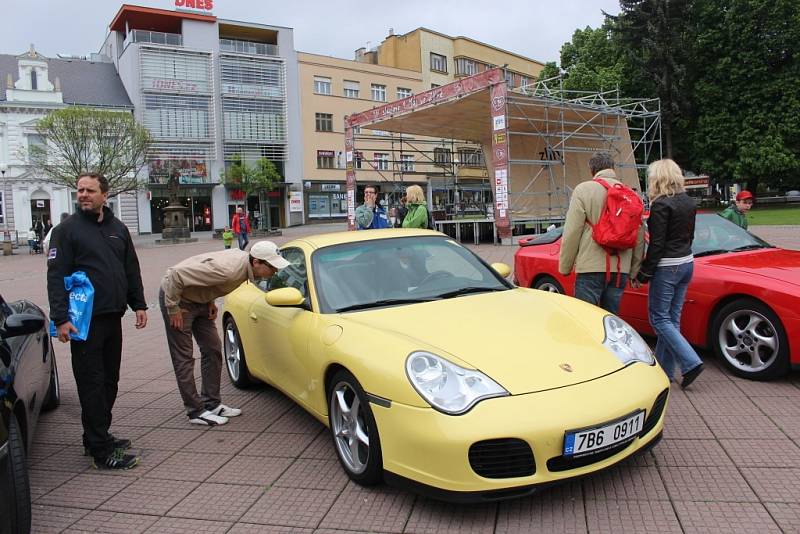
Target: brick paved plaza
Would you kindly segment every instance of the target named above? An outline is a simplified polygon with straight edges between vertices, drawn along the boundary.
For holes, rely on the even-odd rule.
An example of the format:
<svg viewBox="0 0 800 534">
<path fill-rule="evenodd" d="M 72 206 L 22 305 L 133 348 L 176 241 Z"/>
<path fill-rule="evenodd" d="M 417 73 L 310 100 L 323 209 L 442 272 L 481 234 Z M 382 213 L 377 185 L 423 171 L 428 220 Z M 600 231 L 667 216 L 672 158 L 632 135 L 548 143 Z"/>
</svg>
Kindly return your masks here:
<svg viewBox="0 0 800 534">
<path fill-rule="evenodd" d="M 131 313 L 124 318 L 125 340 L 119 397 L 114 412 L 113 433 L 132 440 L 143 461 L 139 467 L 123 473 L 96 471 L 82 455 L 80 413 L 67 346 L 56 344 L 62 387 L 62 406 L 43 415 L 30 456 L 34 532 L 345 533 L 349 532 L 430 533 L 588 532 L 800 532 L 800 372 L 768 384 L 735 379 L 721 371 L 712 354 L 702 354 L 708 369 L 687 393 L 673 387 L 663 440 L 654 450 L 598 475 L 521 500 L 468 507 L 439 503 L 387 487 L 365 489 L 349 482 L 339 465 L 324 427 L 294 406 L 286 397 L 265 386 L 244 392 L 233 388 L 223 376 L 223 402 L 243 408 L 244 414 L 223 427 L 203 429 L 188 424 L 177 392 L 156 300 L 159 280 L 168 266 L 192 254 L 223 247 L 206 236 L 195 244 L 155 247 L 150 238 L 139 238 L 139 252 L 150 311 L 148 328 L 136 332 Z M 25 297 L 46 307 L 45 260 L 20 248 L 13 257 L 0 257 L 0 291 L 8 301 Z M 800 248 L 799 227 L 754 227 L 753 232 L 786 248 Z M 512 263 L 515 247 L 483 245 L 474 248 L 487 260 Z M 292 228 L 274 240 L 280 244 L 297 235 L 341 229 L 343 225 Z"/>
</svg>

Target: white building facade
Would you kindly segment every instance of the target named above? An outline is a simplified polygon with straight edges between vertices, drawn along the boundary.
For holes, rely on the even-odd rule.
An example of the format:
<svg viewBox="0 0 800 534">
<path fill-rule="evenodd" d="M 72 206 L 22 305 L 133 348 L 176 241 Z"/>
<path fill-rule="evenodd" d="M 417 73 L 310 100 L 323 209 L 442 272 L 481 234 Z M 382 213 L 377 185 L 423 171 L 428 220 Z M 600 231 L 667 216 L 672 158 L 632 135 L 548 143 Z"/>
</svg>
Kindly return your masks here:
<svg viewBox="0 0 800 534">
<path fill-rule="evenodd" d="M 28 157 L 32 145 L 46 145 L 47 141 L 39 135 L 36 129 L 37 122 L 49 112 L 71 105 L 78 105 L 132 113 L 133 108 L 112 65 L 108 62 L 77 59 L 57 59 L 44 57 L 32 47 L 29 51 L 20 55 L 0 55 L 0 166 L 0 230 L 3 238 L 25 243 L 29 231 L 37 222 L 57 224 L 61 213 L 73 213 L 75 209 L 75 191 L 44 180 L 31 168 Z M 110 207 L 134 232 L 138 231 L 138 218 L 135 195 L 123 195 L 108 202 Z"/>
</svg>

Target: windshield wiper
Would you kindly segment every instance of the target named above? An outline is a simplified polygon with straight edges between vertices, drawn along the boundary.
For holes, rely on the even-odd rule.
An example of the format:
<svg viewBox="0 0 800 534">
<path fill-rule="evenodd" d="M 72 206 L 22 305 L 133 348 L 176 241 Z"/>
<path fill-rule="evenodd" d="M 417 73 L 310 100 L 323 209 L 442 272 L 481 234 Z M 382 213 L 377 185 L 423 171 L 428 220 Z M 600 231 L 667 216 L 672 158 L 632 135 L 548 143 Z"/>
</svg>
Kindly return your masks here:
<svg viewBox="0 0 800 534">
<path fill-rule="evenodd" d="M 443 293 L 439 294 L 438 297 L 444 299 L 451 298 L 463 295 L 475 293 L 486 292 L 506 291 L 505 290 L 509 289 L 504 287 L 501 288 L 497 287 L 488 287 L 470 286 L 468 287 L 464 287 Z"/>
<path fill-rule="evenodd" d="M 731 252 L 731 250 L 725 249 L 710 249 L 712 250 L 708 250 L 696 253 L 693 255 L 695 258 L 705 256 L 727 253 Z"/>
<path fill-rule="evenodd" d="M 760 249 L 767 248 L 775 248 L 774 246 L 768 245 L 756 244 L 752 244 L 750 245 L 746 245 L 732 249 L 733 252 L 740 251 Z"/>
<path fill-rule="evenodd" d="M 335 309 L 336 312 L 342 312 L 366 309 L 392 305 L 409 304 L 416 303 L 429 302 L 439 300 L 439 296 L 432 298 L 415 298 L 393 299 L 385 299 L 351 305 Z"/>
</svg>

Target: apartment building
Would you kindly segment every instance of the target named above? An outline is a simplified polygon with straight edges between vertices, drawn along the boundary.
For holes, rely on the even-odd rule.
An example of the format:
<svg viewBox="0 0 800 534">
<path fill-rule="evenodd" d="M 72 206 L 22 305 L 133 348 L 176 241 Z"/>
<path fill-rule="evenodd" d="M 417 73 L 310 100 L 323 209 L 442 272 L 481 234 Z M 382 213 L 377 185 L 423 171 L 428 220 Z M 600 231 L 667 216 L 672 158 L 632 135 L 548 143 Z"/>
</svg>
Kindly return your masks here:
<svg viewBox="0 0 800 534">
<path fill-rule="evenodd" d="M 423 91 L 425 86 L 420 72 L 301 52 L 297 56 L 302 107 L 301 120 L 304 150 L 303 163 L 303 200 L 307 223 L 337 220 L 344 221 L 347 214 L 344 145 L 344 120 L 345 116 Z M 417 183 L 426 189 L 429 174 L 436 171 L 431 161 L 412 148 L 416 146 L 430 144 L 432 140 L 398 136 L 387 132 L 365 130 L 358 133 L 358 147 L 354 163 L 358 184 L 357 200 L 361 202 L 365 185 L 372 185 L 376 187 L 382 200 L 387 203 L 394 202 L 406 186 Z"/>
<path fill-rule="evenodd" d="M 392 30 L 379 46 L 371 50 L 363 48 L 356 50 L 355 57 L 359 62 L 410 70 L 420 73 L 425 90 L 450 83 L 461 78 L 474 75 L 495 67 L 504 67 L 508 88 L 517 88 L 534 82 L 543 68 L 545 63 L 463 36 L 454 37 L 422 27 L 397 36 Z M 432 155 L 444 171 L 443 176 L 434 176 L 431 180 L 431 200 L 435 209 L 445 210 L 448 215 L 473 212 L 477 213 L 481 207 L 491 203 L 491 191 L 482 154 L 477 146 L 454 142 L 449 144 L 443 143 Z"/>
<path fill-rule="evenodd" d="M 162 228 L 162 209 L 168 202 L 167 183 L 171 174 L 179 173 L 180 197 L 189 210 L 190 230 L 195 231 L 217 230 L 228 224 L 236 206 L 245 205 L 261 229 L 303 224 L 302 213 L 291 210 L 289 199 L 293 190 L 300 192 L 302 175 L 300 122 L 296 56 L 291 28 L 216 18 L 207 8 L 212 2 L 198 3 L 198 9 L 175 11 L 123 4 L 109 25 L 109 31 L 100 52 L 112 60 L 135 108 L 136 118 L 149 129 L 154 139 L 145 172 L 148 189 L 138 195 L 139 227 L 141 233 L 159 233 Z M 273 162 L 284 179 L 274 190 L 249 196 L 234 186 L 220 183 L 225 167 L 237 160 L 254 163 L 263 156 Z"/>
</svg>

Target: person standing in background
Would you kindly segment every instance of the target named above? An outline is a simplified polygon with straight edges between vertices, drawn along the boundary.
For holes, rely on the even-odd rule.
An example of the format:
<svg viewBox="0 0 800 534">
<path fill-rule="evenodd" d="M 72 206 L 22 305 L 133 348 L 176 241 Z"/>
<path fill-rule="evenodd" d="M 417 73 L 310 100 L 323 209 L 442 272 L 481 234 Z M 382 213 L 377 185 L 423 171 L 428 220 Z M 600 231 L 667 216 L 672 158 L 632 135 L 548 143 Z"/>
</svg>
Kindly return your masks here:
<svg viewBox="0 0 800 534">
<path fill-rule="evenodd" d="M 425 229 L 429 227 L 429 214 L 424 194 L 421 187 L 417 185 L 408 186 L 406 193 L 407 201 L 407 213 L 402 224 L 402 228 L 416 228 Z"/>
<path fill-rule="evenodd" d="M 364 190 L 364 203 L 356 208 L 355 213 L 355 219 L 358 230 L 391 228 L 391 224 L 385 210 L 377 202 L 377 190 L 373 185 L 367 185 Z"/>
<path fill-rule="evenodd" d="M 751 192 L 747 190 L 743 190 L 736 195 L 734 203 L 720 213 L 720 215 L 746 230 L 748 227 L 748 222 L 745 214 L 753 207 L 753 196 Z"/>
<path fill-rule="evenodd" d="M 234 236 L 233 232 L 230 228 L 226 226 L 222 234 L 222 238 L 224 246 L 224 249 L 230 249 L 231 247 Z"/>
<path fill-rule="evenodd" d="M 244 211 L 242 207 L 237 207 L 232 219 L 231 227 L 238 240 L 238 245 L 240 250 L 244 250 L 249 242 L 248 236 L 251 231 L 250 221 L 248 215 Z"/>
</svg>

